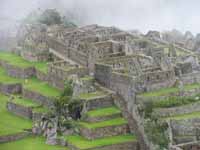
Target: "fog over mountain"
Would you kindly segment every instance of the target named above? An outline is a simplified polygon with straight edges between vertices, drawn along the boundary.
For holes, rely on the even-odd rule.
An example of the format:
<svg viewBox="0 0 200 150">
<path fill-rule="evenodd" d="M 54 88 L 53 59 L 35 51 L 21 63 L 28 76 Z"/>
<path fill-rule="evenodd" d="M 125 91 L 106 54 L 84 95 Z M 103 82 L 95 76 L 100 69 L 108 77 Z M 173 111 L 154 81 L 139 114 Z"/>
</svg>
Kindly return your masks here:
<svg viewBox="0 0 200 150">
<path fill-rule="evenodd" d="M 75 0 L 0 0 L 0 22 L 7 20 L 19 20 L 23 18 L 30 12 L 35 9 L 56 8 L 60 11 L 65 14 L 67 13 L 72 15 L 77 16 L 77 20 L 83 25 L 88 24 L 95 24 L 93 23 L 109 26 L 117 26 L 123 29 L 138 29 L 143 32 L 147 32 L 149 30 L 160 30 L 158 31 L 169 30 L 175 28 L 183 32 L 189 30 L 194 33 L 200 33 L 200 9 L 199 11 L 200 1 L 198 0 L 134 0 Z"/>
</svg>

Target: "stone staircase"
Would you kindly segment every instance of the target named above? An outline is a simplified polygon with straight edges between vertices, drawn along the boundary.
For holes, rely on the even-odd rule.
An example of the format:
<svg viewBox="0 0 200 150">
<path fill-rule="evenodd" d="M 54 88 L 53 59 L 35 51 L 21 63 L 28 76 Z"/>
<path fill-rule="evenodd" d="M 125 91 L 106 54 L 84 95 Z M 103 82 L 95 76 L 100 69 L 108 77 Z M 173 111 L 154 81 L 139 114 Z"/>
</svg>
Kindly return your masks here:
<svg viewBox="0 0 200 150">
<path fill-rule="evenodd" d="M 86 112 L 83 115 L 82 120 L 78 123 L 80 127 L 80 135 L 76 137 L 77 136 L 73 136 L 66 138 L 69 146 L 70 150 L 95 149 L 102 150 L 139 150 L 139 145 L 137 140 L 135 136 L 131 133 L 129 127 L 128 122 L 127 120 L 123 118 L 122 113 L 114 104 L 113 98 L 111 93 L 105 93 L 101 96 L 97 96 L 91 97 L 88 99 L 82 99 L 86 102 L 84 102 L 86 108 Z"/>
</svg>

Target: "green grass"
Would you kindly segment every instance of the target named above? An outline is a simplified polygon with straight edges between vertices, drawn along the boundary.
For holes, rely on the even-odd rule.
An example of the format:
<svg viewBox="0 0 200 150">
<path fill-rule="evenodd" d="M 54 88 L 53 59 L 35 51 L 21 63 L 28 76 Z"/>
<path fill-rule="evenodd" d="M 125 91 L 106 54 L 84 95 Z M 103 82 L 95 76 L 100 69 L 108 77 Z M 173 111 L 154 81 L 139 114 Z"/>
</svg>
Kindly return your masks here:
<svg viewBox="0 0 200 150">
<path fill-rule="evenodd" d="M 170 88 L 162 88 L 162 89 L 150 92 L 142 93 L 141 96 L 147 97 L 151 97 L 162 96 L 167 95 L 171 93 L 175 93 L 179 92 L 180 89 L 177 87 L 172 87 Z M 197 88 L 200 88 L 200 84 L 192 84 L 188 85 L 185 85 L 183 88 L 184 91 L 186 91 Z"/>
<path fill-rule="evenodd" d="M 16 104 L 17 104 L 27 107 L 33 107 L 31 108 L 35 107 L 39 107 L 41 105 L 29 99 L 23 98 L 19 96 L 15 96 L 15 98 L 11 101 L 14 102 Z"/>
<path fill-rule="evenodd" d="M 58 89 L 51 86 L 48 83 L 44 82 L 43 82 L 35 78 L 33 78 L 25 80 L 28 82 L 24 83 L 25 90 L 26 89 L 37 92 L 45 96 L 50 97 L 56 97 L 60 95 L 61 93 L 62 92 L 58 90 Z"/>
<path fill-rule="evenodd" d="M 200 118 L 200 112 L 194 112 L 186 114 L 172 116 L 170 117 L 165 118 L 166 120 L 170 119 L 175 120 L 182 120 L 187 119 Z"/>
<path fill-rule="evenodd" d="M 1 136 L 6 135 L 15 134 L 21 132 L 25 129 L 31 129 L 32 127 L 32 121 L 27 119 L 22 118 L 14 115 L 6 110 L 6 105 L 8 98 L 8 97 L 1 94 L 0 95 L 0 117 L 1 115 L 0 124 L 0 134 Z"/>
<path fill-rule="evenodd" d="M 104 92 L 100 91 L 95 91 L 97 92 L 89 93 L 85 93 L 78 96 L 80 99 L 88 100 L 98 97 L 105 96 L 106 94 Z"/>
<path fill-rule="evenodd" d="M 136 137 L 132 135 L 126 135 L 118 136 L 108 137 L 100 139 L 92 140 L 91 141 L 84 138 L 80 136 L 76 135 L 74 136 L 72 136 L 66 137 L 66 140 L 71 144 L 75 146 L 80 149 L 99 148 L 97 147 L 107 146 L 111 145 L 124 143 L 127 142 L 136 141 Z"/>
<path fill-rule="evenodd" d="M 114 107 L 108 107 L 110 108 L 105 108 L 94 110 L 87 112 L 87 115 L 90 117 L 95 117 L 108 116 L 118 114 L 122 113 L 121 112 L 118 108 Z"/>
<path fill-rule="evenodd" d="M 0 83 L 7 84 L 20 83 L 24 81 L 21 79 L 16 78 L 8 76 L 7 72 L 1 67 L 0 68 Z"/>
<path fill-rule="evenodd" d="M 30 136 L 30 137 L 20 140 L 13 142 L 6 143 L 4 144 L 0 144 L 0 150 L 68 150 L 67 147 L 55 146 L 53 146 L 45 144 L 45 138 L 43 137 L 38 137 Z"/>
<path fill-rule="evenodd" d="M 115 126 L 127 124 L 127 121 L 123 118 L 114 118 L 116 119 L 112 119 L 100 122 L 93 123 L 81 122 L 79 124 L 84 127 L 86 128 L 93 129 L 105 127 L 110 126 Z"/>
<path fill-rule="evenodd" d="M 47 73 L 48 67 L 47 63 L 45 62 L 30 62 L 22 58 L 22 57 L 15 54 L 14 54 L 7 52 L 0 52 L 0 60 L 1 60 L 5 61 L 11 65 L 12 65 L 22 68 L 26 68 L 35 66 L 35 68 L 44 73 Z"/>
<path fill-rule="evenodd" d="M 33 109 L 33 112 L 40 113 L 48 113 L 50 111 L 47 107 L 43 106 L 42 107 L 38 107 Z"/>
<path fill-rule="evenodd" d="M 94 80 L 94 78 L 90 76 L 86 76 L 82 78 L 81 79 L 81 80 L 86 81 Z"/>
</svg>

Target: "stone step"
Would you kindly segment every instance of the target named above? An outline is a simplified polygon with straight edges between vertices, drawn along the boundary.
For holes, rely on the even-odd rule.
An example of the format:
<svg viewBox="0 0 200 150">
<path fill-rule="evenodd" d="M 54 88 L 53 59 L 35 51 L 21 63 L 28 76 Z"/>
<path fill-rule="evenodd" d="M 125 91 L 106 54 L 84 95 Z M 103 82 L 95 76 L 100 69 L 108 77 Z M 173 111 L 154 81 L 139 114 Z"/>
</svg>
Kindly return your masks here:
<svg viewBox="0 0 200 150">
<path fill-rule="evenodd" d="M 100 138 L 114 136 L 118 135 L 122 135 L 126 134 L 130 132 L 128 124 L 126 120 L 122 118 L 114 118 L 116 119 L 112 119 L 105 121 L 93 123 L 87 122 L 80 122 L 79 125 L 81 126 L 80 129 L 81 135 L 86 138 L 90 140 Z"/>
<path fill-rule="evenodd" d="M 135 136 L 133 135 L 131 135 L 127 134 L 129 135 L 124 135 L 108 137 L 99 139 L 92 140 L 88 140 L 83 137 L 79 136 L 78 135 L 65 137 L 66 141 L 67 139 L 68 146 L 70 150 L 139 150 L 139 145 L 137 140 Z"/>
<path fill-rule="evenodd" d="M 120 110 L 116 107 L 106 107 L 108 108 L 103 108 L 95 110 L 89 111 L 86 113 L 86 121 L 89 122 L 99 122 L 108 120 L 116 118 L 122 117 L 122 114 Z"/>
</svg>

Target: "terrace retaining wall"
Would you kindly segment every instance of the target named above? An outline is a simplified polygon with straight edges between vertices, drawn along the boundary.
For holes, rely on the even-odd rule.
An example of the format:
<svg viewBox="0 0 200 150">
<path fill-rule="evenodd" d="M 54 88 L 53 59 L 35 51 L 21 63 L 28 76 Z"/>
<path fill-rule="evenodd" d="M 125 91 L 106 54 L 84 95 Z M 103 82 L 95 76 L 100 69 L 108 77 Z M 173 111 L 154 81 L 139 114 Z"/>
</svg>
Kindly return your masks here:
<svg viewBox="0 0 200 150">
<path fill-rule="evenodd" d="M 167 117 L 177 115 L 187 114 L 189 113 L 196 112 L 200 111 L 200 102 L 195 102 L 197 103 L 194 103 L 182 106 L 169 108 L 159 108 L 154 110 L 154 114 L 159 116 L 162 117 Z"/>
<path fill-rule="evenodd" d="M 23 97 L 30 99 L 31 99 L 36 102 L 45 106 L 49 108 L 53 106 L 53 98 L 48 97 L 44 96 L 39 93 L 32 91 L 31 91 L 27 89 L 23 88 L 23 92 L 22 93 Z"/>
<path fill-rule="evenodd" d="M 99 138 L 114 136 L 120 135 L 124 134 L 122 135 L 129 133 L 129 129 L 128 124 L 124 124 L 126 125 L 113 126 L 109 126 L 100 128 L 92 129 L 82 127 L 80 131 L 81 133 L 81 135 L 90 140 L 93 140 Z"/>
<path fill-rule="evenodd" d="M 7 71 L 8 75 L 13 77 L 20 78 L 24 79 L 29 78 L 33 76 L 35 76 L 36 72 L 35 68 L 33 67 L 23 68 L 12 65 L 11 65 L 8 63 L 4 61 L 0 60 L 0 63 L 3 68 Z"/>
<path fill-rule="evenodd" d="M 0 143 L 1 143 L 11 142 L 16 141 L 27 137 L 32 134 L 28 132 L 22 132 L 20 133 L 19 133 L 11 135 L 0 136 Z"/>
<path fill-rule="evenodd" d="M 21 93 L 22 89 L 22 85 L 17 83 L 15 84 L 0 84 L 0 92 L 4 93 L 5 94 L 17 94 Z"/>
<path fill-rule="evenodd" d="M 16 104 L 12 102 L 7 102 L 7 110 L 17 115 L 28 119 L 32 119 L 32 108 L 23 106 L 18 104 Z"/>
<path fill-rule="evenodd" d="M 86 150 L 137 150 L 139 149 L 139 145 L 137 141 L 132 141 L 134 142 L 126 142 L 119 144 L 114 144 L 112 145 L 99 147 L 95 148 L 90 148 Z M 70 144 L 68 146 L 70 150 L 80 150 L 80 149 Z"/>
</svg>

